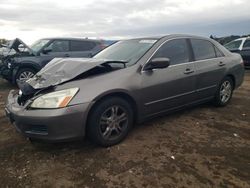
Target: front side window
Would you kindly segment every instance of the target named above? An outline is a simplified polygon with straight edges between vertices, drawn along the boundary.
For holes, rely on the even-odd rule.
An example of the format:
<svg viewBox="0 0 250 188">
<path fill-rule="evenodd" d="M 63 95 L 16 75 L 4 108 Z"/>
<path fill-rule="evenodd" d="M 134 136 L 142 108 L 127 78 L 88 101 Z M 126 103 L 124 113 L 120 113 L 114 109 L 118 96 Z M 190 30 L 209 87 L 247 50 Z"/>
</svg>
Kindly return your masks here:
<svg viewBox="0 0 250 188">
<path fill-rule="evenodd" d="M 232 50 L 239 49 L 240 46 L 242 42 L 242 40 L 236 40 L 238 41 L 233 41 L 229 43 L 224 45 L 228 50 Z"/>
<path fill-rule="evenodd" d="M 203 60 L 207 59 L 216 58 L 215 50 L 214 45 L 210 42 L 206 40 L 198 39 L 191 39 L 191 42 L 195 58 L 195 60 Z"/>
<path fill-rule="evenodd" d="M 96 43 L 91 41 L 78 41 L 74 40 L 76 41 L 71 41 L 71 51 L 89 51 L 93 49 L 96 45 Z"/>
<path fill-rule="evenodd" d="M 134 64 L 157 42 L 157 40 L 153 39 L 132 39 L 134 40 L 130 40 L 120 41 L 106 48 L 96 55 L 95 54 L 94 58 L 111 60 L 118 61 L 125 61 L 127 66 L 130 66 Z"/>
<path fill-rule="evenodd" d="M 174 65 L 189 62 L 189 53 L 186 39 L 174 39 L 162 45 L 158 51 L 157 51 L 153 57 L 154 58 L 169 58 L 171 66 L 172 65 Z"/>
<path fill-rule="evenodd" d="M 63 40 L 56 40 L 52 42 L 46 49 L 48 49 L 52 51 L 50 52 L 65 52 L 69 51 L 69 41 Z"/>
</svg>

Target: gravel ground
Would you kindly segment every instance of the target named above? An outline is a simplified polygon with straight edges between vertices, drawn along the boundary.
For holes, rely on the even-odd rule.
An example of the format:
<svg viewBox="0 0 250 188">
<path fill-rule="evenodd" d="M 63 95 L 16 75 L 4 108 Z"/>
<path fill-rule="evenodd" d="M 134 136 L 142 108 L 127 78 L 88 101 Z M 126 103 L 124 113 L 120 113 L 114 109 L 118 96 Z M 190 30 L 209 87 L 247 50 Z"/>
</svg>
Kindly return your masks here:
<svg viewBox="0 0 250 188">
<path fill-rule="evenodd" d="M 235 93 L 230 104 L 223 108 L 217 108 L 210 104 L 206 104 L 185 110 L 159 118 L 154 119 L 149 122 L 136 126 L 125 141 L 120 144 L 110 148 L 102 148 L 94 146 L 86 140 L 67 143 L 48 144 L 39 142 L 32 143 L 17 133 L 4 114 L 4 102 L 10 89 L 15 88 L 0 78 L 0 187 L 126 187 L 246 187 L 250 187 L 250 71 L 247 70 L 244 83 Z"/>
</svg>

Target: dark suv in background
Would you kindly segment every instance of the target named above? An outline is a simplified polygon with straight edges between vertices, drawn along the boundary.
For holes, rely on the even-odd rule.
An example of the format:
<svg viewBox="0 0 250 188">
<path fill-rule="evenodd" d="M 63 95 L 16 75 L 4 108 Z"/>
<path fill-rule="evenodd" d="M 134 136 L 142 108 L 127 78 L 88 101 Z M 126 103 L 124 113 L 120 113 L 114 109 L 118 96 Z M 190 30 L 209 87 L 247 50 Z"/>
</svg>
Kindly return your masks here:
<svg viewBox="0 0 250 188">
<path fill-rule="evenodd" d="M 77 38 L 45 38 L 37 41 L 32 45 L 30 47 L 23 42 L 19 39 L 13 40 L 7 47 L 11 53 L 9 54 L 5 54 L 2 58 L 0 68 L 0 75 L 7 80 L 13 83 L 17 83 L 17 80 L 24 81 L 32 77 L 51 60 L 57 57 L 91 57 L 93 56 L 107 46 L 104 40 L 96 40 Z"/>
<path fill-rule="evenodd" d="M 246 37 L 244 38 L 240 38 L 230 42 L 224 45 L 226 48 L 232 52 L 238 53 L 242 56 L 244 63 L 244 64 L 246 68 L 250 68 L 250 37 Z"/>
</svg>

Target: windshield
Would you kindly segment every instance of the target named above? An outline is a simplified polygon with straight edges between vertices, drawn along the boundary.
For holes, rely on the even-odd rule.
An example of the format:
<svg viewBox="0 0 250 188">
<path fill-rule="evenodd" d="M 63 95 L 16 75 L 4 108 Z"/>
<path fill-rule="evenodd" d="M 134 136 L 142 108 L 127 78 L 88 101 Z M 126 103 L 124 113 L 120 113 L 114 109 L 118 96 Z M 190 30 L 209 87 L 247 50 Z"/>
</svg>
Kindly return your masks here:
<svg viewBox="0 0 250 188">
<path fill-rule="evenodd" d="M 239 49 L 240 46 L 242 42 L 242 40 L 236 40 L 238 41 L 233 41 L 225 45 L 224 45 L 227 49 L 231 50 L 235 49 Z"/>
<path fill-rule="evenodd" d="M 37 52 L 41 50 L 41 49 L 50 41 L 46 39 L 43 39 L 39 40 L 32 44 L 30 48 L 35 52 Z"/>
<path fill-rule="evenodd" d="M 120 41 L 116 43 L 105 49 L 96 55 L 94 58 L 101 59 L 105 59 L 117 61 L 125 61 L 127 66 L 130 66 L 134 64 L 150 49 L 157 40 L 147 39 L 134 39 L 132 40 Z"/>
</svg>

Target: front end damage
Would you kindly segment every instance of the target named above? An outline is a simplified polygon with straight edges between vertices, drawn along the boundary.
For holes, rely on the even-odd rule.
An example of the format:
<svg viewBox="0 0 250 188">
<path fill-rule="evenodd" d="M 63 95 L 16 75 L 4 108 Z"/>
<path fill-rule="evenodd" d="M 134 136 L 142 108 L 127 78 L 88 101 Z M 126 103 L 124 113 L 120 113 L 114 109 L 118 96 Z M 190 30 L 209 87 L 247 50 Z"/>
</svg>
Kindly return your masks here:
<svg viewBox="0 0 250 188">
<path fill-rule="evenodd" d="M 99 68 L 106 63 L 111 61 L 92 59 L 66 59 L 58 58 L 53 60 L 32 78 L 25 82 L 19 82 L 17 83 L 20 89 L 19 92 L 12 90 L 9 94 L 6 105 L 5 111 L 10 120 L 17 130 L 27 137 L 40 139 L 50 141 L 69 140 L 79 138 L 84 136 L 87 117 L 88 112 L 93 103 L 94 102 L 90 102 L 71 105 L 70 102 L 68 105 L 56 107 L 40 108 L 35 105 L 33 105 L 36 100 L 41 97 L 45 98 L 46 95 L 63 91 L 61 90 L 57 91 L 57 86 L 76 79 L 82 79 L 85 77 L 92 76 L 96 74 L 100 74 L 111 71 L 109 67 Z"/>
<path fill-rule="evenodd" d="M 8 98 L 5 110 L 7 116 L 16 130 L 26 137 L 32 138 L 49 141 L 58 141 L 75 139 L 83 137 L 85 133 L 83 127 L 83 122 L 86 122 L 87 115 L 85 112 L 90 104 L 82 104 L 56 109 L 39 109 L 33 110 L 29 109 L 29 105 L 30 105 L 32 101 L 28 101 L 23 105 L 19 105 L 17 102 L 18 97 L 18 93 L 14 91 L 11 91 Z"/>
<path fill-rule="evenodd" d="M 9 81 L 13 81 L 14 80 L 13 76 L 17 73 L 18 64 L 19 63 L 15 60 L 20 57 L 34 56 L 35 54 L 23 41 L 17 38 L 9 43 L 9 45 L 5 46 L 3 51 L 2 52 L 0 60 L 0 76 L 5 79 Z"/>
</svg>

